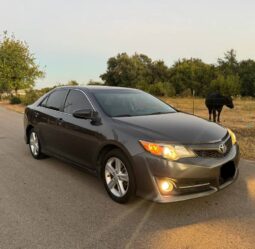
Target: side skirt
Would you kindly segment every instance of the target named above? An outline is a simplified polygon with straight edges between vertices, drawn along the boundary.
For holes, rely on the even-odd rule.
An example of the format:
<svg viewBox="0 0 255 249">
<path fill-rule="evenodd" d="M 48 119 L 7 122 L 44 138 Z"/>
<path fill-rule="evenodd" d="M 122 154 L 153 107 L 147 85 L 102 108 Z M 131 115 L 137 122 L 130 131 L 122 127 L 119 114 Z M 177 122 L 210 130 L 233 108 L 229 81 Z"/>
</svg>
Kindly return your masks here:
<svg viewBox="0 0 255 249">
<path fill-rule="evenodd" d="M 100 175 L 96 169 L 94 170 L 89 167 L 88 166 L 79 164 L 71 160 L 59 155 L 52 153 L 48 151 L 43 150 L 42 153 L 51 157 L 59 159 L 59 160 L 67 163 L 74 167 L 86 172 L 87 172 L 97 177 L 100 177 Z"/>
</svg>

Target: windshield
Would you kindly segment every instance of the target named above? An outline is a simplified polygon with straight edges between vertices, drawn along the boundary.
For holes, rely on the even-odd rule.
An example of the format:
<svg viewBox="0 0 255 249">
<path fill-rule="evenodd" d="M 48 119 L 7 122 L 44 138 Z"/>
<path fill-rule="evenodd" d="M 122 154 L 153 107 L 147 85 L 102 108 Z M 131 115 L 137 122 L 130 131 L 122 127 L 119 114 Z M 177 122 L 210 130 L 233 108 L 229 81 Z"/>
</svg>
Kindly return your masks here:
<svg viewBox="0 0 255 249">
<path fill-rule="evenodd" d="M 168 105 L 160 100 L 147 93 L 138 91 L 120 91 L 114 92 L 108 90 L 103 92 L 95 92 L 94 95 L 97 101 L 106 114 L 112 117 L 120 117 L 137 116 L 163 114 L 177 112 L 173 108 Z"/>
</svg>

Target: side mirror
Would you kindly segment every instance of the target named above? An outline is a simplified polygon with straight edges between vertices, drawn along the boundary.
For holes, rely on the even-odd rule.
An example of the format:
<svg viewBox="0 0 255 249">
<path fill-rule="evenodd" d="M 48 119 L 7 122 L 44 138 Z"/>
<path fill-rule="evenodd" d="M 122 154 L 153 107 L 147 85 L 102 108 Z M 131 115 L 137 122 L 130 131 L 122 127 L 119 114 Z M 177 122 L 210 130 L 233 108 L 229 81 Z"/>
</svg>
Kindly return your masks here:
<svg viewBox="0 0 255 249">
<path fill-rule="evenodd" d="M 82 110 L 78 110 L 73 113 L 73 115 L 75 118 L 84 119 L 90 119 L 92 122 L 97 123 L 101 120 L 100 119 L 98 115 L 98 112 L 95 111 L 91 109 L 84 109 Z"/>
</svg>

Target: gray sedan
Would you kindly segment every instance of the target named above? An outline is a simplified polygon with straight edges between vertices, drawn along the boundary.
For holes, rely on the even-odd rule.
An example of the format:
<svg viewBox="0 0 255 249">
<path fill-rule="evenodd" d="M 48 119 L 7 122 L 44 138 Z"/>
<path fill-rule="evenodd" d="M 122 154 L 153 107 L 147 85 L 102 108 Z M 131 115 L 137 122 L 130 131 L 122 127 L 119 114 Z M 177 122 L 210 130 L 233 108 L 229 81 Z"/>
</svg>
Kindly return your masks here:
<svg viewBox="0 0 255 249">
<path fill-rule="evenodd" d="M 46 155 L 56 157 L 88 170 L 102 179 L 107 192 L 112 199 L 120 203 L 126 203 L 132 196 L 136 195 L 159 202 L 172 202 L 209 195 L 231 184 L 238 177 L 239 149 L 235 135 L 232 131 L 217 124 L 192 115 L 180 112 L 158 99 L 140 90 L 126 88 L 108 87 L 60 87 L 46 94 L 33 104 L 26 108 L 24 117 L 25 135 L 25 141 L 29 146 L 32 156 L 36 159 L 41 159 Z"/>
</svg>

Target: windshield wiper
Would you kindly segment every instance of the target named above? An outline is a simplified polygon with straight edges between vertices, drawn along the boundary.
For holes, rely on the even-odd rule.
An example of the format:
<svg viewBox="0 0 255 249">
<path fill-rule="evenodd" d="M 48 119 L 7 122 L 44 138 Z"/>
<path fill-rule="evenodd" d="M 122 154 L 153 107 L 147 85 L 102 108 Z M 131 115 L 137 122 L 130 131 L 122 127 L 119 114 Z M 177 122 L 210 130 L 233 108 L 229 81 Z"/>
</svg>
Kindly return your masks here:
<svg viewBox="0 0 255 249">
<path fill-rule="evenodd" d="M 131 117 L 133 115 L 127 114 L 119 114 L 121 115 L 112 116 L 113 118 L 116 117 Z"/>
<path fill-rule="evenodd" d="M 156 112 L 147 114 L 145 115 L 154 115 L 165 114 L 174 113 L 172 112 Z"/>
<path fill-rule="evenodd" d="M 118 117 L 129 117 L 140 116 L 155 115 L 164 114 L 175 113 L 173 112 L 154 112 L 152 113 L 146 114 L 134 115 L 126 114 L 122 114 L 114 116 L 112 116 L 113 118 Z"/>
</svg>

